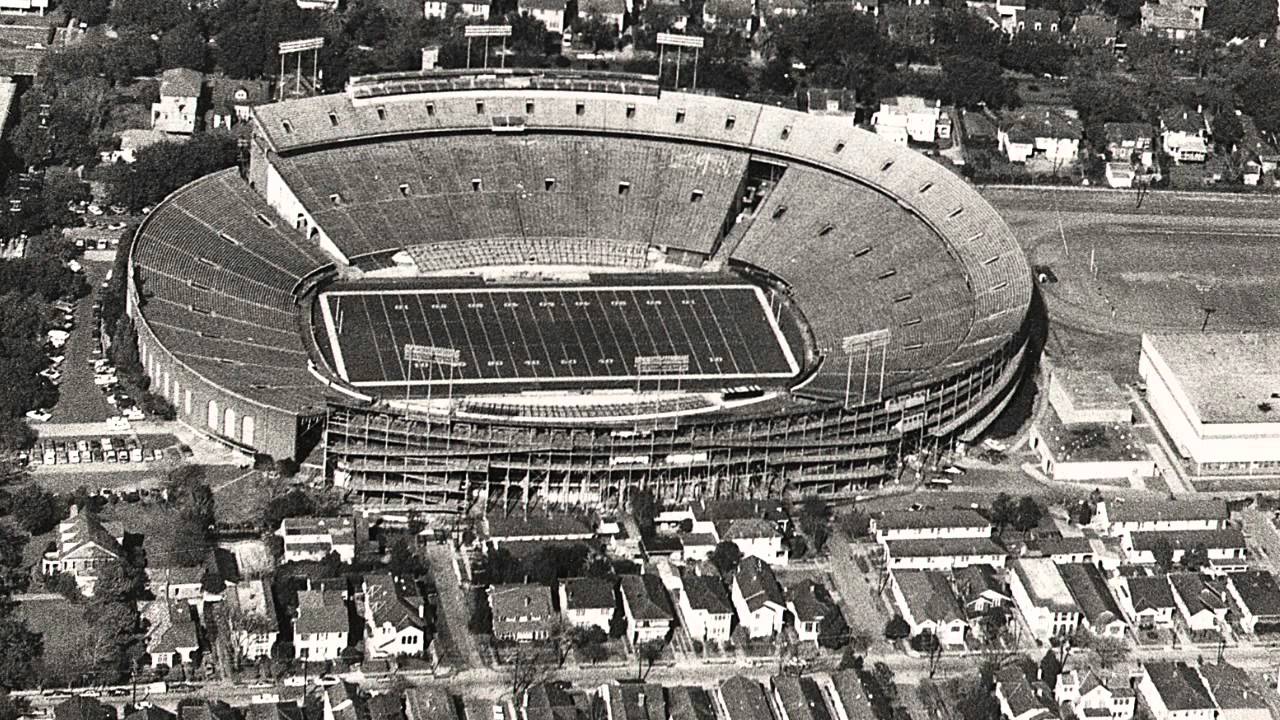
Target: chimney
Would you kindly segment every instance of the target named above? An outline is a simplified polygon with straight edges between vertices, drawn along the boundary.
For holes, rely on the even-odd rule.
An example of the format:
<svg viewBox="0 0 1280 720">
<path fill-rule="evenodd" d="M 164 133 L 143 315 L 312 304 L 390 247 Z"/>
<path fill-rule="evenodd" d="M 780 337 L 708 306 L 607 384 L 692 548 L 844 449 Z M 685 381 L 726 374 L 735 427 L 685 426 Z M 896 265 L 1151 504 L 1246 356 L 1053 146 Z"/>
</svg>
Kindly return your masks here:
<svg viewBox="0 0 1280 720">
<path fill-rule="evenodd" d="M 646 707 L 646 695 L 642 689 L 637 696 L 637 703 L 639 707 L 644 708 Z"/>
</svg>

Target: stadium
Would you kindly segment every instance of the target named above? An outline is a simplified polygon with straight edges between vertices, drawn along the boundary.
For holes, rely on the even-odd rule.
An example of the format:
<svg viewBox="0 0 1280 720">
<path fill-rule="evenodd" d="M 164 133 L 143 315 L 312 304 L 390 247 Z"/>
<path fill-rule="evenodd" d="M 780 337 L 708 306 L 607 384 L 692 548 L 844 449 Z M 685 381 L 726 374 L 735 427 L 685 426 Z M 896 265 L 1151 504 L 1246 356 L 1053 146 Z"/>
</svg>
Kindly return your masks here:
<svg viewBox="0 0 1280 720">
<path fill-rule="evenodd" d="M 1032 285 L 1025 258 L 1005 222 L 966 183 L 926 158 L 839 120 L 731 99 L 661 90 L 652 76 L 558 71 L 404 72 L 351 79 L 344 92 L 256 107 L 252 140 L 243 166 L 206 176 L 176 191 L 149 214 L 132 243 L 128 306 L 152 389 L 170 399 L 185 423 L 238 450 L 281 458 L 322 457 L 336 481 L 369 505 L 448 513 L 478 502 L 608 502 L 644 485 L 667 499 L 782 493 L 843 497 L 893 477 L 904 454 L 974 437 L 1004 409 L 1024 369 Z"/>
</svg>

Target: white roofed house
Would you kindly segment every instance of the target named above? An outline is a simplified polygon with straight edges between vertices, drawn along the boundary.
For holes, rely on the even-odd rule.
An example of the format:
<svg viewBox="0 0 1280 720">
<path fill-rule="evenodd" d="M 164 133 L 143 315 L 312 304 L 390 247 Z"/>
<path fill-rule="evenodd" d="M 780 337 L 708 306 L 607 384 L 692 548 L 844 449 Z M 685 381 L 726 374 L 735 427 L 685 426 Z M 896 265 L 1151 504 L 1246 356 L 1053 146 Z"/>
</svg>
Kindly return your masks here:
<svg viewBox="0 0 1280 720">
<path fill-rule="evenodd" d="M 939 100 L 930 100 L 916 96 L 898 96 L 881 99 L 879 110 L 872 116 L 872 122 L 875 132 L 891 142 L 905 146 L 910 141 L 919 143 L 932 144 L 937 141 L 939 134 L 939 125 L 945 116 Z"/>
<path fill-rule="evenodd" d="M 768 29 L 772 23 L 775 27 L 779 20 L 798 16 L 807 13 L 810 4 L 805 0 L 757 0 L 758 9 L 761 28 Z"/>
<path fill-rule="evenodd" d="M 351 516 L 334 517 L 296 517 L 283 519 L 280 528 L 274 533 L 283 539 L 283 562 L 316 561 L 322 560 L 331 552 L 336 553 L 342 562 L 349 563 L 353 561 L 355 553 L 355 535 Z"/>
<path fill-rule="evenodd" d="M 1174 592 L 1174 601 L 1178 612 L 1191 634 L 1215 632 L 1226 622 L 1229 607 L 1225 580 L 1212 579 L 1198 573 L 1177 573 L 1169 575 L 1169 580 Z"/>
<path fill-rule="evenodd" d="M 152 104 L 151 111 L 152 128 L 170 134 L 190 135 L 195 132 L 200 116 L 198 107 L 203 85 L 203 73 L 186 68 L 172 68 L 162 72 L 158 101 Z"/>
<path fill-rule="evenodd" d="M 1136 694 L 1129 684 L 1129 678 L 1124 674 L 1107 672 L 1097 668 L 1073 668 L 1058 674 L 1054 690 L 1054 699 L 1059 704 L 1068 703 L 1071 710 L 1077 720 L 1131 720 L 1135 714 L 1136 704 Z"/>
<path fill-rule="evenodd" d="M 937 638 L 944 646 L 963 647 L 970 630 L 967 613 L 956 595 L 946 574 L 940 571 L 924 570 L 894 570 L 890 572 L 889 587 L 898 612 L 911 628 L 912 637 L 928 633 Z"/>
<path fill-rule="evenodd" d="M 1227 526 L 1229 515 L 1225 501 L 1218 499 L 1180 499 L 1174 500 L 1144 499 L 1140 502 L 1128 502 L 1113 498 L 1098 503 L 1095 514 L 1090 524 L 1101 533 L 1117 537 L 1129 532 L 1165 532 L 1221 529 Z"/>
<path fill-rule="evenodd" d="M 278 637 L 279 627 L 270 586 L 261 579 L 249 579 L 226 588 L 225 597 L 228 613 L 228 623 L 234 648 L 241 658 L 251 661 L 264 657 L 269 657 Z"/>
<path fill-rule="evenodd" d="M 1036 639 L 1047 644 L 1052 638 L 1068 637 L 1080 626 L 1082 614 L 1080 608 L 1058 569 L 1058 564 L 1047 558 L 1019 558 L 1012 561 L 1009 579 L 1011 593 L 1015 604 Z"/>
<path fill-rule="evenodd" d="M 753 556 L 742 558 L 734 575 L 731 587 L 731 598 L 740 624 L 750 638 L 760 638 L 771 637 L 781 630 L 787 609 L 785 596 L 771 568 L 762 560 Z"/>
<path fill-rule="evenodd" d="M 361 596 L 357 600 L 365 626 L 364 631 L 365 653 L 367 657 L 376 658 L 425 654 L 428 644 L 425 601 L 411 583 L 386 573 L 375 573 L 364 576 Z"/>
<path fill-rule="evenodd" d="M 543 23 L 549 33 L 563 34 L 565 27 L 564 23 L 567 4 L 567 0 L 519 0 L 519 12 Z"/>
<path fill-rule="evenodd" d="M 616 605 L 616 601 L 613 581 L 605 578 L 591 577 L 563 579 L 559 585 L 558 592 L 561 612 L 566 622 L 576 627 L 596 626 L 607 633 Z"/>
<path fill-rule="evenodd" d="M 991 522 L 973 509 L 928 509 L 916 511 L 887 511 L 870 520 L 870 532 L 878 542 L 901 540 L 922 540 L 990 538 L 993 530 Z"/>
<path fill-rule="evenodd" d="M 72 505 L 69 517 L 58 525 L 55 549 L 44 554 L 41 567 L 43 574 L 66 573 L 74 577 L 80 593 L 92 597 L 99 572 L 107 564 L 121 561 L 124 556 L 123 542 L 124 534 L 123 528 L 117 524 L 103 524 L 92 513 L 80 512 L 77 506 Z"/>
<path fill-rule="evenodd" d="M 717 537 L 720 542 L 729 541 L 734 543 L 744 556 L 755 556 L 773 565 L 786 565 L 789 560 L 789 550 L 783 543 L 783 535 L 772 521 L 761 518 L 752 519 L 736 519 L 718 520 L 714 522 Z"/>
</svg>

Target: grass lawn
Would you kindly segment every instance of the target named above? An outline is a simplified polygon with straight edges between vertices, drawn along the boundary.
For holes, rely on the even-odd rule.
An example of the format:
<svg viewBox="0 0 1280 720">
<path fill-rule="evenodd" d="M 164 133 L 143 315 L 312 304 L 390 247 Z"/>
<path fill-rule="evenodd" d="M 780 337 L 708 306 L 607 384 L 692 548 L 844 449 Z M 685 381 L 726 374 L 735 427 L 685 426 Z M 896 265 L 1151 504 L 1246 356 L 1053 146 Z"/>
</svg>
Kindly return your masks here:
<svg viewBox="0 0 1280 720">
<path fill-rule="evenodd" d="M 212 466 L 207 468 L 207 482 L 214 491 L 216 515 L 219 522 L 234 524 L 249 521 L 258 521 L 268 501 L 285 488 L 281 480 L 269 480 L 263 472 L 245 470 L 234 466 Z"/>
<path fill-rule="evenodd" d="M 43 635 L 45 663 L 49 663 L 45 672 L 41 673 L 41 684 L 50 682 L 59 670 L 70 670 L 69 665 L 83 655 L 84 638 L 88 630 L 83 614 L 83 607 L 62 598 L 55 600 L 36 600 L 19 603 L 17 613 L 26 620 L 30 629 Z"/>
<path fill-rule="evenodd" d="M 176 532 L 179 525 L 179 511 L 171 505 L 118 502 L 107 506 L 100 512 L 99 517 L 104 522 L 120 522 L 127 534 L 143 536 L 143 548 L 146 553 L 148 567 L 166 567 L 176 565 L 175 558 L 178 550 Z"/>
</svg>

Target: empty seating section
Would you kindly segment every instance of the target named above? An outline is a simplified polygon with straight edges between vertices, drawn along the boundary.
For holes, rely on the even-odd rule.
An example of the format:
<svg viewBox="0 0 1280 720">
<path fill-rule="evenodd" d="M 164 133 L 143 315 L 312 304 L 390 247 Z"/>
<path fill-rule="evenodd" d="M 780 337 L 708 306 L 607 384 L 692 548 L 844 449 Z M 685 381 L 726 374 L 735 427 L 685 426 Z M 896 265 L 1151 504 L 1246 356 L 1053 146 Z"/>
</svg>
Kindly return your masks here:
<svg viewBox="0 0 1280 720">
<path fill-rule="evenodd" d="M 278 159 L 276 163 L 287 183 L 329 237 L 350 256 L 437 241 L 493 237 L 585 237 L 603 240 L 639 241 L 707 252 L 713 247 L 728 209 L 742 182 L 748 159 L 744 153 L 636 139 L 589 137 L 487 137 L 482 142 L 466 135 L 407 139 L 323 149 Z"/>
<path fill-rule="evenodd" d="M 752 224 L 733 251 L 733 257 L 772 271 L 789 283 L 800 302 L 822 348 L 839 356 L 843 337 L 888 328 L 894 351 L 886 369 L 886 383 L 910 379 L 932 360 L 945 357 L 962 340 L 971 323 L 973 302 L 962 271 L 932 230 L 889 198 L 850 181 L 838 181 L 823 172 L 792 165 L 761 203 Z M 846 369 L 838 363 L 826 363 L 823 371 L 838 372 L 842 388 Z"/>
<path fill-rule="evenodd" d="M 621 267 L 644 269 L 648 245 L 580 238 L 512 237 L 428 243 L 410 247 L 406 249 L 422 272 L 439 272 L 484 266 L 537 264 L 546 265 L 585 265 Z"/>
<path fill-rule="evenodd" d="M 470 399 L 463 401 L 461 411 L 480 415 L 573 420 L 589 420 L 595 418 L 610 418 L 657 414 L 682 413 L 714 407 L 710 401 L 700 396 L 682 396 L 674 397 L 611 403 L 598 403 L 579 405 L 534 405 Z"/>
</svg>

